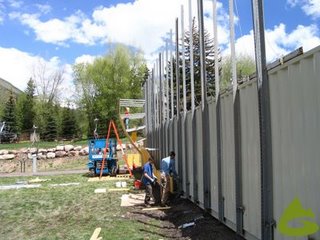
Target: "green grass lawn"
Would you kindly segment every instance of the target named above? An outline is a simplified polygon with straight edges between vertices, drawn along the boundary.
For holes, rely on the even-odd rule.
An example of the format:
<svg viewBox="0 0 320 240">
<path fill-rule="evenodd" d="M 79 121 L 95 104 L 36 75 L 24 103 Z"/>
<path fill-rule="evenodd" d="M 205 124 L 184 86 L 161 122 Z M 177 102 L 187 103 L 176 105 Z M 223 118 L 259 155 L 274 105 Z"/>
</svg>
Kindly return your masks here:
<svg viewBox="0 0 320 240">
<path fill-rule="evenodd" d="M 116 180 L 103 182 L 88 182 L 88 178 L 81 175 L 65 175 L 61 176 L 57 176 L 39 177 L 52 180 L 44 182 L 40 188 L 11 190 L 0 190 L 0 239 L 46 239 L 50 240 L 56 239 L 89 240 L 94 230 L 98 227 L 102 228 L 100 235 L 103 239 L 159 239 L 161 238 L 157 233 L 159 229 L 157 228 L 158 220 L 152 219 L 152 224 L 146 226 L 142 223 L 126 217 L 126 213 L 128 209 L 120 207 L 120 198 L 123 192 L 114 192 L 95 194 L 94 191 L 97 188 L 114 188 Z M 31 179 L 32 177 L 12 177 L 8 178 L 0 178 L 0 185 L 9 184 L 14 184 L 18 181 Z M 79 186 L 66 186 L 52 187 L 48 184 L 65 183 L 71 182 L 80 182 Z M 132 182 L 128 180 L 127 184 L 132 187 Z"/>
</svg>

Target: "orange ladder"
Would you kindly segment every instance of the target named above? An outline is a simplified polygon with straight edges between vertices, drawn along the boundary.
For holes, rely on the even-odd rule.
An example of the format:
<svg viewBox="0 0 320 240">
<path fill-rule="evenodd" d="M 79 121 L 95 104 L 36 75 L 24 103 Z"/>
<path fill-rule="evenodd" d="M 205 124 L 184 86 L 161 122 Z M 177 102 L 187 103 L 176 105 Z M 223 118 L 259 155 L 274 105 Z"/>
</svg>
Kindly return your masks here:
<svg viewBox="0 0 320 240">
<path fill-rule="evenodd" d="M 122 142 L 120 138 L 119 137 L 116 126 L 113 120 L 111 120 L 109 124 L 107 136 L 106 141 L 106 146 L 104 149 L 103 154 L 103 158 L 100 171 L 100 175 L 99 178 L 101 178 L 103 173 L 103 170 L 105 162 L 107 156 L 107 152 L 109 141 L 110 134 L 111 130 L 112 127 L 113 129 L 117 139 L 117 141 L 120 146 L 122 153 L 122 155 L 124 159 L 130 174 L 130 177 L 132 177 L 132 172 L 128 164 L 127 157 L 127 156 L 124 151 L 122 146 Z"/>
</svg>

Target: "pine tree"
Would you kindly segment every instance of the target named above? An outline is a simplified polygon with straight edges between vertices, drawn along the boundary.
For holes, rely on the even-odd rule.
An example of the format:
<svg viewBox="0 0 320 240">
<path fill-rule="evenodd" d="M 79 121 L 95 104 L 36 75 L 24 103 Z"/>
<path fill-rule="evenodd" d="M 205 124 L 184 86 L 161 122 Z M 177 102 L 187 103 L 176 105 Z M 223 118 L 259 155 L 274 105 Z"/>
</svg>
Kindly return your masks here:
<svg viewBox="0 0 320 240">
<path fill-rule="evenodd" d="M 9 98 L 5 105 L 3 121 L 6 122 L 7 127 L 10 129 L 10 132 L 15 132 L 17 131 L 17 127 L 16 110 L 16 100 L 14 96 L 12 91 L 11 90 L 9 97 Z"/>
<path fill-rule="evenodd" d="M 63 109 L 62 118 L 62 137 L 66 139 L 72 139 L 75 137 L 76 133 L 77 126 L 75 116 L 74 111 L 68 107 Z"/>
<path fill-rule="evenodd" d="M 46 120 L 45 126 L 44 137 L 47 141 L 54 141 L 57 137 L 57 125 L 56 120 L 54 116 L 55 115 L 53 111 L 53 106 L 49 103 L 47 103 Z"/>
<path fill-rule="evenodd" d="M 35 113 L 34 110 L 34 102 L 35 86 L 34 82 L 31 77 L 29 81 L 28 80 L 27 88 L 25 91 L 26 98 L 23 104 L 22 115 L 22 131 L 31 131 L 34 124 Z"/>
<path fill-rule="evenodd" d="M 215 92 L 215 57 L 218 57 L 219 62 L 221 62 L 221 57 L 219 52 L 215 55 L 214 48 L 214 44 L 213 40 L 207 30 L 204 31 L 205 55 L 206 74 L 207 82 L 207 96 L 213 96 Z M 194 77 L 195 99 L 195 104 L 199 105 L 201 101 L 201 88 L 200 65 L 200 53 L 199 32 L 195 22 L 194 18 L 192 24 L 193 46 L 193 55 Z M 184 40 L 185 50 L 186 72 L 186 86 L 187 96 L 192 96 L 191 95 L 191 88 L 190 65 L 190 31 L 186 31 Z M 180 83 L 180 100 L 183 96 L 182 87 L 182 51 L 181 53 L 182 45 L 179 48 L 179 55 Z M 175 71 L 176 65 L 176 61 L 174 58 L 173 63 L 174 92 L 176 90 Z M 189 97 L 187 99 L 187 109 L 190 109 L 191 105 L 191 98 Z M 221 71 L 221 67 L 219 68 L 219 75 Z M 171 71 L 169 68 L 169 77 Z"/>
</svg>

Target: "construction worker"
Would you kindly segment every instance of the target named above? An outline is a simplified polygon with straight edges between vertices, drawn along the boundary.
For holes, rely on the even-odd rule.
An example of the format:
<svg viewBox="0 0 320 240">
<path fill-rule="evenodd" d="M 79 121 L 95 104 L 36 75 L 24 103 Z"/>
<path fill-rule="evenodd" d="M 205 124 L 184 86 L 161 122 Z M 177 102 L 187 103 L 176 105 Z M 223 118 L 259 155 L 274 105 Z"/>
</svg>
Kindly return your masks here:
<svg viewBox="0 0 320 240">
<path fill-rule="evenodd" d="M 143 174 L 142 181 L 145 186 L 145 197 L 144 202 L 147 207 L 151 205 L 151 198 L 155 201 L 153 194 L 152 187 L 156 184 L 156 180 L 157 180 L 153 173 L 153 160 L 151 157 L 147 160 L 149 161 L 143 166 Z"/>
<path fill-rule="evenodd" d="M 124 120 L 125 128 L 128 129 L 129 127 L 129 114 L 130 108 L 126 107 Z"/>
<path fill-rule="evenodd" d="M 164 206 L 167 204 L 168 196 L 169 198 L 170 184 L 170 176 L 175 177 L 177 177 L 178 176 L 176 171 L 175 168 L 175 152 L 173 151 L 171 151 L 169 156 L 161 160 L 161 166 L 160 164 L 161 170 L 160 168 L 161 174 L 161 194 L 162 192 L 161 199 L 161 205 Z"/>
</svg>

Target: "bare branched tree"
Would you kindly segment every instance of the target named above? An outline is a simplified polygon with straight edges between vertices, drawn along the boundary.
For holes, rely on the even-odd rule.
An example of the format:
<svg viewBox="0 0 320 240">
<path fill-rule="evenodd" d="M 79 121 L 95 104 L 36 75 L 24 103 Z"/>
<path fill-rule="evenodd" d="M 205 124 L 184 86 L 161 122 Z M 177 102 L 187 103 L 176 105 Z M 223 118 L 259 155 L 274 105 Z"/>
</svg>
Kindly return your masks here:
<svg viewBox="0 0 320 240">
<path fill-rule="evenodd" d="M 51 102 L 58 101 L 59 97 L 59 89 L 62 84 L 64 79 L 65 69 L 63 68 L 57 69 L 53 69 L 49 67 L 47 63 L 43 60 L 39 60 L 37 64 L 33 68 L 33 78 L 35 82 L 37 95 L 42 101 L 47 102 Z"/>
</svg>

